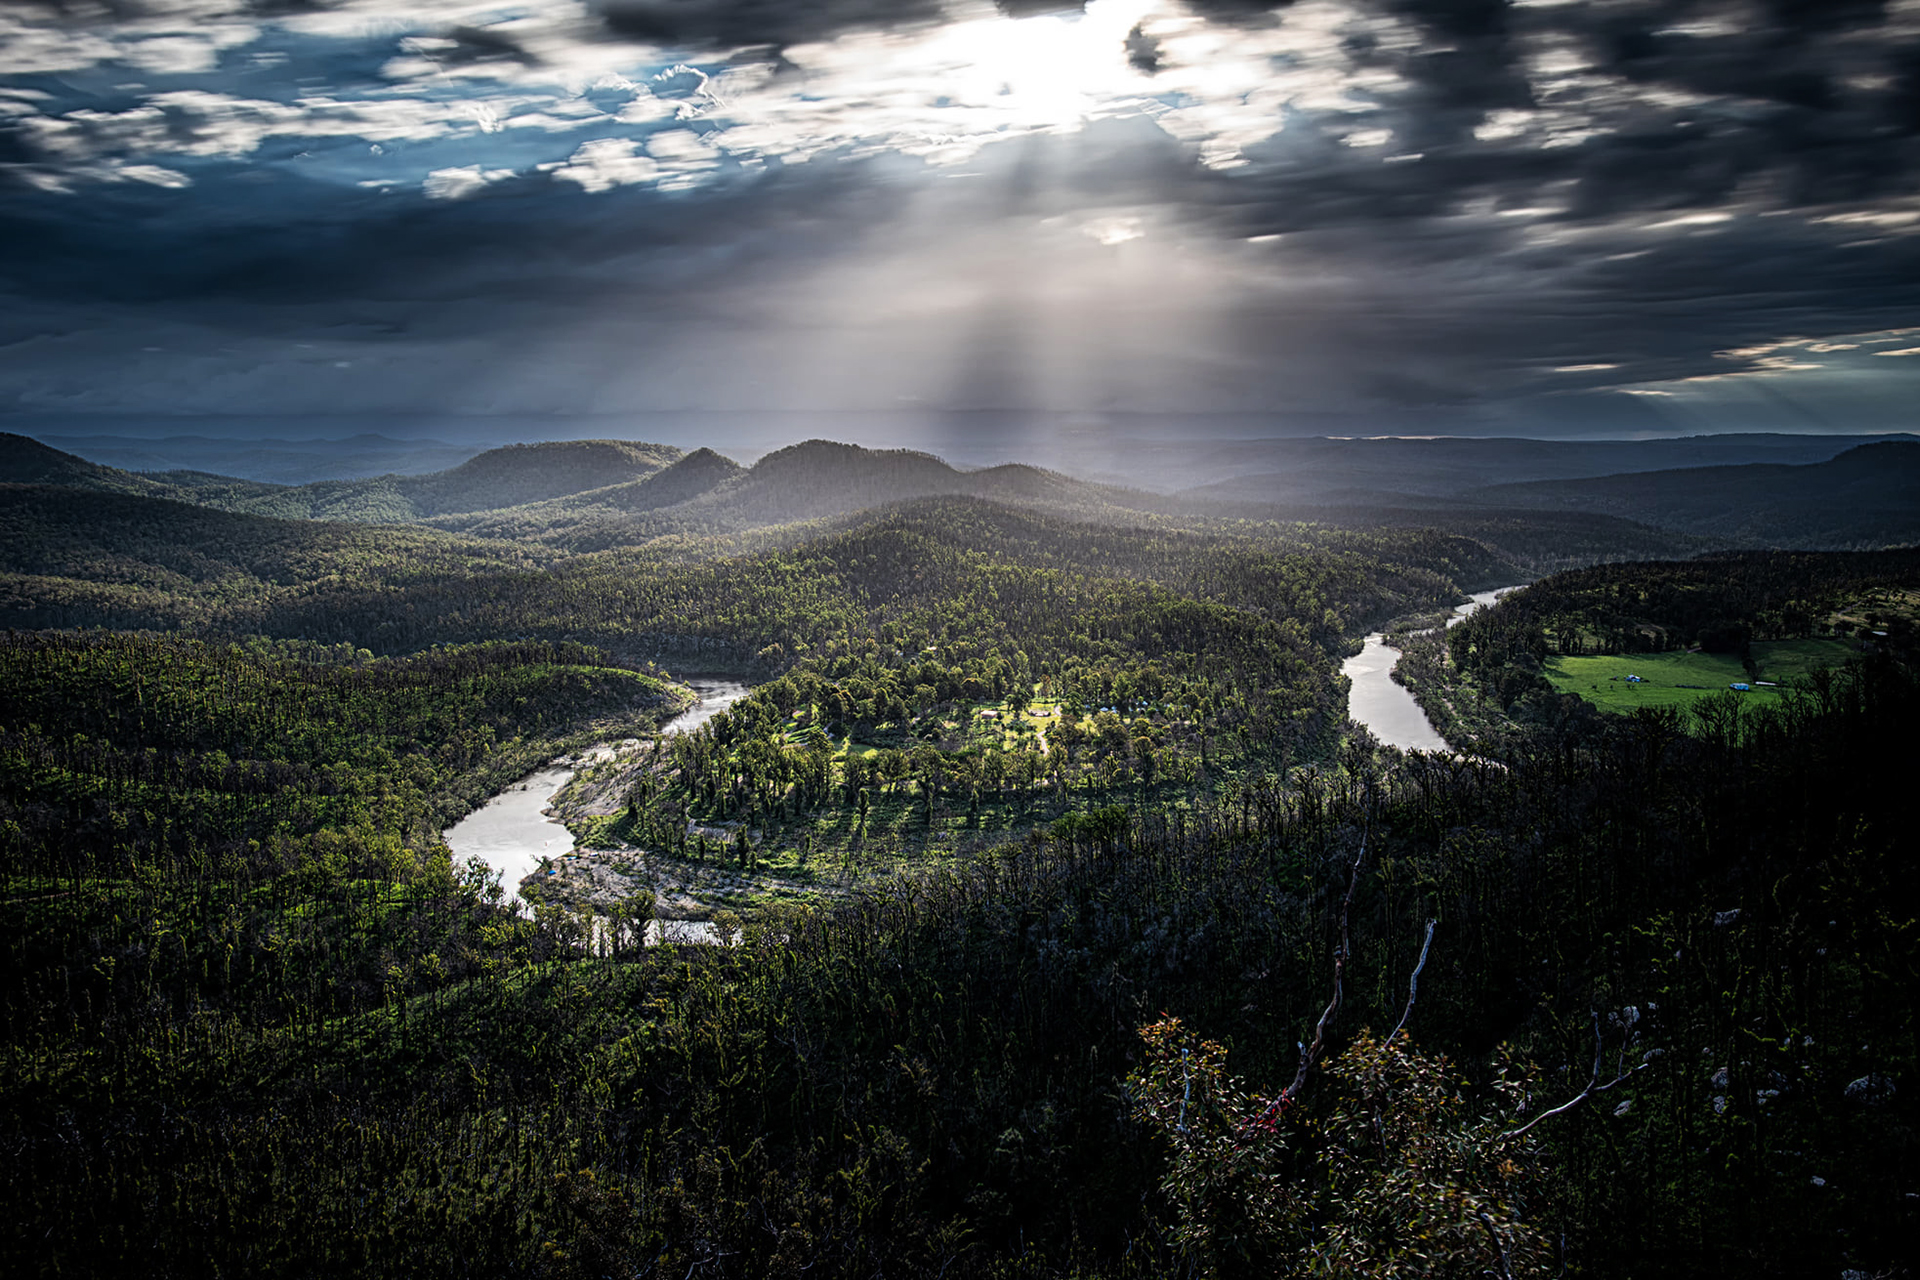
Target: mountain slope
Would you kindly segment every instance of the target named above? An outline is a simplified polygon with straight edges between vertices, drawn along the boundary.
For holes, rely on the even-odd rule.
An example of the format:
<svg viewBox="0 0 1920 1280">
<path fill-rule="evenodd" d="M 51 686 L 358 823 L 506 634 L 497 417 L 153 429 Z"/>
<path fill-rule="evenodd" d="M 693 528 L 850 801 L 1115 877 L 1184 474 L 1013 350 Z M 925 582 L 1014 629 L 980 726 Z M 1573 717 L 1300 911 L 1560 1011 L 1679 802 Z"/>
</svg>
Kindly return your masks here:
<svg viewBox="0 0 1920 1280">
<path fill-rule="evenodd" d="M 1663 527 L 1751 544 L 1811 548 L 1879 547 L 1920 541 L 1920 443 L 1890 441 L 1859 446 L 1829 461 L 1807 465 L 1758 464 L 1625 474 L 1586 479 L 1491 486 L 1472 492 L 1473 499 L 1509 506 L 1596 512 L 1628 518 Z"/>
<path fill-rule="evenodd" d="M 1089 518 L 1139 519 L 1142 514 L 1170 507 L 1167 500 L 1015 464 L 966 473 L 929 454 L 905 450 L 875 450 L 816 439 L 778 450 L 746 470 L 704 448 L 646 479 L 506 511 L 436 519 L 435 526 L 493 537 L 536 539 L 578 551 L 639 544 L 661 536 L 727 534 L 817 521 L 922 498 L 973 497 Z"/>
<path fill-rule="evenodd" d="M 452 443 L 435 439 L 393 438 L 365 431 L 328 438 L 282 438 L 258 433 L 283 431 L 303 426 L 313 429 L 352 430 L 354 420 L 344 419 L 320 424 L 279 419 L 246 424 L 248 437 L 178 435 L 157 439 L 92 431 L 86 434 L 63 434 L 76 428 L 74 422 L 45 422 L 39 440 L 98 463 L 148 475 L 182 470 L 236 477 L 281 486 L 298 485 L 323 480 L 365 478 L 388 474 L 422 474 L 453 468 L 484 450 L 486 443 Z M 227 430 L 243 430 L 241 423 L 221 423 Z"/>
<path fill-rule="evenodd" d="M 1197 441 L 1183 450 L 1160 443 L 1129 451 L 1129 466 L 1154 468 L 1165 486 L 1214 500 L 1323 503 L 1361 497 L 1375 501 L 1388 494 L 1445 497 L 1488 486 L 1705 467 L 1773 463 L 1799 465 L 1828 461 L 1853 446 L 1874 442 L 1874 437 L 1727 434 L 1651 440 L 1550 440 L 1501 437 L 1386 437 L 1265 439 L 1230 442 Z M 1183 477 L 1214 476 L 1182 485 Z"/>
<path fill-rule="evenodd" d="M 679 526 L 651 519 L 649 514 L 694 500 L 744 472 L 740 465 L 704 447 L 641 479 L 508 509 L 432 518 L 432 526 L 492 538 L 540 540 L 580 551 L 644 540 Z"/>
<path fill-rule="evenodd" d="M 1158 508 L 1159 501 L 1131 491 L 1100 485 L 1028 466 L 1012 464 L 971 472 L 959 471 L 933 455 L 909 450 L 877 450 L 813 439 L 769 454 L 748 470 L 678 510 L 690 517 L 706 518 L 734 528 L 816 519 L 922 497 L 969 496 L 1019 504 L 1097 510 L 1140 510 Z"/>
<path fill-rule="evenodd" d="M 742 474 L 744 470 L 738 463 L 703 447 L 675 461 L 671 466 L 639 480 L 601 490 L 606 507 L 624 511 L 650 511 L 691 501 Z"/>
<path fill-rule="evenodd" d="M 96 492 L 139 494 L 157 494 L 165 487 L 144 476 L 87 461 L 75 455 L 55 449 L 27 436 L 0 432 L 0 483 L 13 484 L 57 485 Z"/>
<path fill-rule="evenodd" d="M 680 458 L 683 452 L 671 446 L 612 440 L 585 440 L 511 445 L 487 451 L 450 470 L 400 480 L 399 489 L 410 496 L 424 516 L 512 507 L 651 476 Z"/>
<path fill-rule="evenodd" d="M 276 602 L 308 598 L 319 588 L 351 594 L 359 607 L 406 611 L 395 589 L 435 576 L 464 581 L 475 573 L 532 568 L 541 563 L 524 549 L 504 543 L 464 539 L 432 529 L 385 528 L 263 517 L 137 494 L 113 495 L 71 487 L 0 484 L 0 625 L 30 628 L 96 626 L 166 630 L 193 626 L 217 615 L 230 620 L 248 617 Z"/>
<path fill-rule="evenodd" d="M 364 479 L 322 481 L 263 493 L 237 487 L 224 493 L 205 486 L 179 496 L 225 509 L 292 519 L 335 520 L 362 523 L 406 523 L 443 515 L 508 508 L 643 478 L 659 471 L 682 456 L 674 447 L 625 441 L 593 440 L 511 445 L 487 451 L 449 470 L 415 476 L 387 475 Z"/>
</svg>

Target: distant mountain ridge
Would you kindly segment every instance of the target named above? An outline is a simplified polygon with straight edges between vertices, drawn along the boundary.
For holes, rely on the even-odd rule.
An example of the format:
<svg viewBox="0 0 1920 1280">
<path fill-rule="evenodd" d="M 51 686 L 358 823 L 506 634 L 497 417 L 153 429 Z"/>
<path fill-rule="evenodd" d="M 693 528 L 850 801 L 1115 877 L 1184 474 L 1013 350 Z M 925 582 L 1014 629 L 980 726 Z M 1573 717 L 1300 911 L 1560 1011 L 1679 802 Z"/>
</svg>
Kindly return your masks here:
<svg viewBox="0 0 1920 1280">
<path fill-rule="evenodd" d="M 876 450 L 824 440 L 810 440 L 769 453 L 747 469 L 704 449 L 656 474 L 635 482 L 588 491 L 516 509 L 434 520 L 437 527 L 494 537 L 539 539 L 576 550 L 594 550 L 668 535 L 728 533 L 824 519 L 923 498 L 970 497 L 1091 517 L 1123 515 L 1133 518 L 1168 507 L 1166 500 L 1014 463 L 973 472 L 959 470 L 933 455 L 911 450 Z"/>
<path fill-rule="evenodd" d="M 369 478 L 389 474 L 420 474 L 452 468 L 485 450 L 489 444 L 451 442 L 432 439 L 398 439 L 367 431 L 330 438 L 285 438 L 275 435 L 240 438 L 181 435 L 147 438 L 100 432 L 97 427 L 85 433 L 65 434 L 77 424 L 69 423 L 57 434 L 36 435 L 42 442 L 105 465 L 143 474 L 190 471 L 279 485 L 298 485 L 324 480 Z M 277 421 L 259 423 L 255 430 L 275 432 L 289 425 Z"/>
<path fill-rule="evenodd" d="M 703 447 L 644 477 L 512 508 L 434 518 L 428 522 L 439 528 L 498 538 L 536 537 L 580 549 L 613 544 L 611 528 L 633 529 L 651 513 L 690 502 L 743 473 L 739 464 Z"/>
<path fill-rule="evenodd" d="M 1892 440 L 1857 446 L 1828 461 L 1804 465 L 1766 463 L 1629 473 L 1583 479 L 1496 485 L 1471 492 L 1470 498 L 1507 506 L 1601 513 L 1748 545 L 1828 548 L 1877 547 L 1920 541 L 1920 442 Z"/>
<path fill-rule="evenodd" d="M 513 507 L 649 476 L 676 461 L 682 452 L 671 446 L 609 440 L 589 440 L 511 445 L 488 450 L 451 469 L 415 476 L 390 475 L 358 480 L 325 481 L 209 503 L 230 509 L 283 517 L 382 523 L 412 522 L 443 515 Z"/>
<path fill-rule="evenodd" d="M 1495 485 L 1574 480 L 1621 474 L 1758 463 L 1801 465 L 1825 461 L 1876 438 L 1853 436 L 1780 436 L 1728 434 L 1646 440 L 1577 441 L 1510 438 L 1327 438 L 1260 440 L 1196 447 L 1191 458 L 1158 457 L 1170 481 L 1190 471 L 1232 466 L 1240 471 L 1233 478 L 1180 487 L 1180 496 L 1205 500 L 1279 503 L 1347 501 L 1376 502 L 1389 497 L 1455 498 Z"/>
<path fill-rule="evenodd" d="M 1086 502 L 1110 503 L 1127 492 L 1024 465 L 1009 464 L 978 471 L 960 471 L 932 454 L 909 450 L 880 450 L 816 439 L 783 448 L 763 457 L 753 467 L 701 499 L 711 510 L 724 508 L 730 520 L 757 523 L 783 523 L 817 518 L 921 497 L 968 496 L 1019 502 L 1061 503 Z"/>
<path fill-rule="evenodd" d="M 186 471 L 140 474 L 92 463 L 24 436 L 0 433 L 0 483 L 49 484 L 95 491 L 171 498 L 221 510 L 282 518 L 360 523 L 411 523 L 447 514 L 508 508 L 652 476 L 682 458 L 682 451 L 672 446 L 612 440 L 593 440 L 517 444 L 486 451 L 450 469 L 421 475 L 328 480 L 292 486 Z"/>
<path fill-rule="evenodd" d="M 167 498 L 225 511 L 294 519 L 370 524 L 423 524 L 472 536 L 543 544 L 553 551 L 593 551 L 675 537 L 700 537 L 800 525 L 923 498 L 975 498 L 1087 520 L 1117 522 L 1206 519 L 1492 528 L 1545 511 L 1600 524 L 1560 529 L 1564 541 L 1614 547 L 1675 540 L 1669 551 L 1715 546 L 1876 547 L 1920 540 L 1920 440 L 1904 437 L 1874 441 L 1825 460 L 1624 471 L 1603 475 L 1461 486 L 1475 466 L 1509 474 L 1544 467 L 1589 467 L 1609 454 L 1597 444 L 1514 440 L 1317 441 L 1295 452 L 1323 459 L 1313 476 L 1260 474 L 1167 495 L 1104 484 L 1020 463 L 964 471 L 929 453 L 811 440 L 780 448 L 746 468 L 714 451 L 614 440 L 549 442 L 493 448 L 441 473 L 324 481 L 293 487 L 194 472 L 138 474 L 96 464 L 19 435 L 0 436 L 0 482 L 55 485 L 90 492 Z M 1832 443 L 1797 436 L 1775 447 L 1763 440 L 1740 442 L 1734 456 L 1816 457 Z M 1382 468 L 1395 459 L 1433 463 L 1396 478 Z M 1623 460 L 1653 458 L 1638 442 L 1614 442 Z M 1714 454 L 1718 446 L 1682 442 L 1682 455 Z"/>
</svg>

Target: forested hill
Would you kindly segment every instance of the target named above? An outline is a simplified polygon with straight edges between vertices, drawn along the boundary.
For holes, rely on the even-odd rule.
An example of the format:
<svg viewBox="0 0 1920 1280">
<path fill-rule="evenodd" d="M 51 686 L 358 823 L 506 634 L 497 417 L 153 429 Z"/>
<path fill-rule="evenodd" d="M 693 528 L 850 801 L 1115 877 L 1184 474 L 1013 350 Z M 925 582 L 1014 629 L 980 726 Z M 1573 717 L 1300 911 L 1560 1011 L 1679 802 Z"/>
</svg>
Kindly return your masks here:
<svg viewBox="0 0 1920 1280">
<path fill-rule="evenodd" d="M 22 627 L 190 628 L 207 634 L 306 637 L 399 654 L 430 645 L 510 636 L 585 641 L 643 658 L 697 642 L 747 656 L 771 644 L 864 644 L 900 591 L 933 608 L 928 583 L 900 576 L 891 544 L 910 543 L 950 564 L 1001 565 L 1103 579 L 1130 579 L 1269 615 L 1300 615 L 1318 640 L 1331 647 L 1359 622 L 1438 602 L 1456 585 L 1475 589 L 1524 576 L 1506 557 L 1473 540 L 1408 529 L 1382 533 L 1259 526 L 1246 532 L 1204 532 L 1095 524 L 969 498 L 922 499 L 823 526 L 802 526 L 748 554 L 721 554 L 728 542 L 559 556 L 536 544 L 467 538 L 434 530 L 275 520 L 132 496 L 109 503 L 69 488 L 11 486 L 0 490 L 0 624 Z M 1297 573 L 1311 565 L 1315 583 L 1303 588 Z M 1415 578 L 1380 591 L 1404 572 Z"/>
<path fill-rule="evenodd" d="M 405 524 L 440 515 L 506 508 L 635 481 L 654 475 L 682 458 L 682 451 L 671 446 L 611 440 L 590 440 L 517 444 L 487 451 L 449 470 L 421 475 L 386 475 L 362 479 L 327 480 L 292 487 L 194 471 L 136 473 L 92 463 L 24 436 L 0 433 L 0 483 L 64 486 L 88 491 L 170 498 L 220 510 L 292 519 Z M 699 491 L 687 488 L 675 502 Z M 708 461 L 726 462 L 705 451 Z"/>
<path fill-rule="evenodd" d="M 1506 505 L 1604 513 L 1747 545 L 1864 549 L 1912 542 L 1920 525 L 1920 442 L 1890 441 L 1859 446 L 1829 461 L 1807 465 L 1761 464 L 1709 467 L 1493 486 L 1476 491 L 1473 497 Z"/>
<path fill-rule="evenodd" d="M 0 484 L 0 1190 L 0 1275 L 269 1275 L 1137 1280 L 1163 1276 L 1901 1276 L 1920 1225 L 1919 861 L 1911 857 L 1914 553 L 1770 553 L 1569 573 L 1426 638 L 1477 705 L 1513 715 L 1513 729 L 1472 754 L 1401 753 L 1354 729 L 1339 661 L 1360 634 L 1529 576 L 1546 555 L 1599 559 L 1656 535 L 1609 515 L 1455 507 L 1460 533 L 1381 517 L 1349 526 L 1168 514 L 1147 498 L 1020 466 L 962 473 L 929 456 L 809 442 L 743 470 L 719 455 L 511 449 L 475 468 L 355 488 L 362 512 L 537 493 L 518 473 L 597 486 L 440 528 L 270 518 L 151 496 L 148 483 L 235 501 L 254 482 L 122 476 L 21 445 L 11 455 L 55 483 Z M 1547 649 L 1804 628 L 1845 606 L 1861 660 L 1760 700 L 1727 690 L 1700 713 L 1606 715 L 1538 686 Z M 613 740 L 578 770 L 573 843 L 510 913 L 481 868 L 459 869 L 438 837 L 450 819 L 558 753 Z M 757 687 L 693 731 L 651 739 L 684 698 L 652 663 L 750 674 Z M 722 946 L 634 946 L 649 918 L 701 884 Z M 630 885 L 596 918 L 559 890 L 600 873 Z"/>
<path fill-rule="evenodd" d="M 969 496 L 1010 503 L 1105 512 L 1157 506 L 1147 495 L 1072 479 L 1064 475 L 1017 464 L 964 473 L 929 454 L 906 450 L 874 450 L 822 440 L 812 440 L 768 454 L 746 472 L 689 507 L 688 515 L 709 517 L 737 528 L 818 518 L 922 497 Z"/>
<path fill-rule="evenodd" d="M 1170 500 L 1019 464 L 964 472 L 929 454 L 812 440 L 776 451 L 747 469 L 707 448 L 685 454 L 670 446 L 601 440 L 515 445 L 488 451 L 450 470 L 426 475 L 321 481 L 292 488 L 189 471 L 144 475 L 99 466 L 20 436 L 8 436 L 0 456 L 0 482 L 62 485 L 94 491 L 168 498 L 226 511 L 291 519 L 400 524 L 432 520 L 441 528 L 494 538 L 533 539 L 575 551 L 630 545 L 668 534 L 722 534 L 840 516 L 907 500 L 963 495 L 1093 518 L 1126 518 L 1181 509 Z"/>
<path fill-rule="evenodd" d="M 518 545 L 467 539 L 435 530 L 288 520 L 210 509 L 164 498 L 125 494 L 106 500 L 97 492 L 61 486 L 0 484 L 0 617 L 11 627 L 201 628 L 279 603 L 350 590 L 359 598 L 395 591 L 417 582 L 532 568 L 543 561 Z"/>
<path fill-rule="evenodd" d="M 493 449 L 445 472 L 334 480 L 287 487 L 196 472 L 132 473 L 94 464 L 20 436 L 0 436 L 0 482 L 63 485 L 95 492 L 166 497 L 222 510 L 294 519 L 399 524 L 428 522 L 450 531 L 582 553 L 643 544 L 662 537 L 705 538 L 841 518 L 890 504 L 927 498 L 972 497 L 1107 523 L 1312 522 L 1350 527 L 1428 526 L 1486 541 L 1540 571 L 1621 558 L 1664 557 L 1736 547 L 1867 548 L 1910 542 L 1920 530 L 1920 442 L 1889 441 L 1860 446 L 1830 460 L 1806 465 L 1762 463 L 1498 484 L 1442 495 L 1433 486 L 1457 482 L 1465 451 L 1439 452 L 1432 477 L 1416 470 L 1393 482 L 1405 492 L 1387 492 L 1377 474 L 1361 489 L 1307 472 L 1276 488 L 1263 477 L 1165 495 L 1093 482 L 1017 463 L 966 472 L 928 453 L 811 440 L 774 451 L 747 469 L 713 451 L 611 440 L 551 442 Z M 1502 445 L 1507 462 L 1528 453 Z"/>
<path fill-rule="evenodd" d="M 100 465 L 43 444 L 27 436 L 11 433 L 0 433 L 0 483 L 13 484 L 57 485 L 97 492 L 140 494 L 158 494 L 165 492 L 165 486 L 145 476 L 112 467 Z"/>
<path fill-rule="evenodd" d="M 516 920 L 493 908 L 432 849 L 407 837 L 507 731 L 646 698 L 645 673 L 609 667 L 595 654 L 523 644 L 425 655 L 400 664 L 306 646 L 200 646 L 150 637 L 6 637 L 0 829 L 14 874 L 0 903 L 6 1275 L 704 1276 L 718 1279 L 945 1275 L 949 1280 L 1307 1275 L 1902 1276 L 1919 1227 L 1915 1167 L 1915 975 L 1919 899 L 1905 786 L 1919 696 L 1911 670 L 1889 661 L 1846 671 L 1818 694 L 1754 714 L 1716 743 L 1653 718 L 1619 718 L 1578 739 L 1541 737 L 1500 767 L 1473 760 L 1346 752 L 1338 766 L 1279 778 L 1233 777 L 1215 798 L 1080 811 L 1021 842 L 954 859 L 936 875 L 891 876 L 806 911 L 770 906 L 738 945 L 586 953 L 583 931 L 558 911 Z M 870 703 L 863 657 L 838 651 L 805 696 Z M 690 772 L 734 763 L 720 734 L 684 735 Z M 742 756 L 759 750 L 786 708 L 730 725 Z M 1175 1040 L 1169 1054 L 1139 1034 L 1171 1015 L 1216 1045 Z M 1300 1044 L 1326 1030 L 1325 1058 L 1302 1065 Z M 861 798 L 898 784 L 851 778 Z"/>
<path fill-rule="evenodd" d="M 914 499 L 967 496 L 1092 519 L 1138 520 L 1143 514 L 1178 511 L 1178 503 L 1154 495 L 1092 483 L 1035 467 L 1009 465 L 964 472 L 929 454 L 908 450 L 878 450 L 823 440 L 810 440 L 771 453 L 743 471 L 708 451 L 688 456 L 684 473 L 674 468 L 638 483 L 605 488 L 515 510 L 437 522 L 446 527 L 497 537 L 535 538 L 575 550 L 596 550 L 673 534 L 722 534 L 836 517 Z"/>
<path fill-rule="evenodd" d="M 481 454 L 450 470 L 416 476 L 390 475 L 361 480 L 326 481 L 263 493 L 242 491 L 219 498 L 207 493 L 185 493 L 180 496 L 238 510 L 280 517 L 386 523 L 410 522 L 440 515 L 511 507 L 651 476 L 681 457 L 681 451 L 671 446 L 607 440 L 589 440 L 510 445 Z"/>
<path fill-rule="evenodd" d="M 618 542 L 622 533 L 650 532 L 649 524 L 632 518 L 691 502 L 744 473 L 740 465 L 704 446 L 643 477 L 506 510 L 479 511 L 434 519 L 436 526 L 492 537 L 536 537 L 549 542 L 563 542 L 581 549 Z"/>
</svg>

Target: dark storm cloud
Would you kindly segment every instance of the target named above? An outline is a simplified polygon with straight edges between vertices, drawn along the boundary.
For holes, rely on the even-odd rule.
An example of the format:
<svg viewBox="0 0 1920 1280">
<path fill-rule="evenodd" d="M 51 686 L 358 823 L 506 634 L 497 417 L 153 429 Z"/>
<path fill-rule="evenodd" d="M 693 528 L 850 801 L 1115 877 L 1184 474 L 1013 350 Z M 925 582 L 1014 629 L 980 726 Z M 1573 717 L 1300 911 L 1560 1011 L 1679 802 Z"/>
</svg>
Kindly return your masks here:
<svg viewBox="0 0 1920 1280">
<path fill-rule="evenodd" d="M 1890 34 L 1872 27 L 1884 17 L 1882 5 L 1769 5 L 1770 20 L 1748 27 L 1685 29 L 1707 6 L 1674 2 L 1631 6 L 1567 5 L 1533 12 L 1475 0 L 1418 0 L 1383 7 L 1417 25 L 1427 38 L 1411 48 L 1360 52 L 1357 62 L 1394 71 L 1403 85 L 1378 99 L 1378 123 L 1394 130 L 1396 147 L 1419 160 L 1383 169 L 1288 132 L 1261 147 L 1249 186 L 1263 192 L 1244 206 L 1251 228 L 1280 231 L 1351 216 L 1428 217 L 1482 194 L 1504 202 L 1551 188 L 1572 219 L 1606 218 L 1637 210 L 1697 208 L 1750 198 L 1783 209 L 1912 194 L 1917 160 L 1909 89 L 1917 56 L 1913 31 Z M 1581 60 L 1573 74 L 1544 74 L 1528 63 L 1557 48 Z M 1487 126 L 1490 111 L 1512 115 L 1511 137 Z"/>
<path fill-rule="evenodd" d="M 799 65 L 763 53 L 862 31 L 923 32 L 945 12 L 935 0 L 601 0 L 578 42 L 664 47 L 627 78 L 573 70 L 566 40 L 459 8 L 412 46 L 400 33 L 356 42 L 266 25 L 248 56 L 220 52 L 221 89 L 289 112 L 117 90 L 122 68 L 19 82 L 32 91 L 1 127 L 0 284 L 70 350 L 76 309 L 95 304 L 166 325 L 238 332 L 280 306 L 288 338 L 310 330 L 330 352 L 403 350 L 425 338 L 516 342 L 565 311 L 614 307 L 647 333 L 739 331 L 742 352 L 818 307 L 803 282 L 861 261 L 895 227 L 901 263 L 991 264 L 991 239 L 1061 235 L 1080 246 L 1178 241 L 1219 257 L 1201 291 L 1128 311 L 1176 340 L 1203 310 L 1218 317 L 1188 372 L 1196 399 L 1241 378 L 1250 398 L 1284 384 L 1265 353 L 1308 347 L 1367 404 L 1453 410 L 1582 389 L 1785 368 L 1768 343 L 1900 327 L 1920 310 L 1920 10 L 1875 2 L 1509 4 L 1494 0 L 1303 0 L 1295 5 L 1189 0 L 1199 26 L 1163 11 L 1115 32 L 1109 56 L 1141 73 L 1143 104 L 1071 131 L 1002 128 L 958 169 L 898 153 L 923 123 L 842 126 L 808 159 L 780 150 L 792 141 L 730 142 L 728 70 L 763 56 L 796 96 L 759 109 L 761 131 L 832 104 L 837 63 Z M 1101 303 L 1042 324 L 1046 300 L 998 298 L 926 326 L 929 349 L 954 334 L 975 353 L 949 381 L 1045 389 L 1021 352 L 1057 340 L 1124 364 Z M 476 129 L 458 126 L 459 94 L 497 74 L 511 95 L 548 71 L 589 83 L 567 101 L 504 107 Z M 327 91 L 370 122 L 321 133 L 277 57 L 324 70 Z M 1237 47 L 1266 83 L 1213 90 Z M 1081 6 L 1007 2 L 1004 13 L 1076 12 Z M 439 69 L 413 82 L 393 66 L 411 56 Z M 857 326 L 863 303 L 841 299 L 833 322 Z"/>
<path fill-rule="evenodd" d="M 828 38 L 850 29 L 881 29 L 940 21 L 945 10 L 937 0 L 654 0 L 591 0 L 592 7 L 616 36 L 677 45 L 782 46 Z"/>
<path fill-rule="evenodd" d="M 1136 24 L 1129 32 L 1125 44 L 1129 64 L 1139 70 L 1150 75 L 1159 69 L 1161 56 L 1160 41 L 1145 31 L 1143 24 Z"/>
<path fill-rule="evenodd" d="M 226 234 L 208 234 L 206 214 L 187 210 L 171 192 L 134 183 L 105 188 L 82 201 L 44 192 L 16 198 L 0 216 L 0 278 L 35 296 L 125 302 L 231 298 L 309 303 L 375 297 L 498 299 L 504 293 L 569 296 L 667 283 L 676 267 L 698 266 L 709 279 L 723 266 L 751 290 L 760 273 L 845 249 L 916 202 L 927 172 L 919 163 L 883 156 L 860 162 L 782 167 L 717 182 L 696 196 L 635 187 L 594 194 L 541 173 L 504 181 L 476 198 L 441 202 L 414 193 L 350 190 L 285 171 L 253 174 Z M 1037 136 L 983 157 L 975 166 L 983 181 L 949 188 L 925 217 L 944 227 L 1057 217 L 1096 201 L 1147 204 L 1224 180 L 1199 168 L 1185 149 L 1140 117 L 1099 122 L 1076 136 Z"/>
</svg>

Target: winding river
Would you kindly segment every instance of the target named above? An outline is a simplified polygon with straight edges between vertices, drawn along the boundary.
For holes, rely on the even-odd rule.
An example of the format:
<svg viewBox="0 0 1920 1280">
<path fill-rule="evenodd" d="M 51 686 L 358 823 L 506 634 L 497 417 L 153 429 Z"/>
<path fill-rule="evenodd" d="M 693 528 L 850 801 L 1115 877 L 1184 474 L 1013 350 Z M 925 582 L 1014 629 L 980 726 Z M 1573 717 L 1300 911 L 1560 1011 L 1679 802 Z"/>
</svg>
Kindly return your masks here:
<svg viewBox="0 0 1920 1280">
<path fill-rule="evenodd" d="M 518 904 L 517 885 L 540 866 L 541 859 L 566 853 L 575 847 L 565 826 L 547 815 L 554 798 L 574 779 L 573 767 L 556 764 L 520 779 L 443 832 L 456 866 L 475 856 L 499 876 L 512 901 Z M 750 691 L 750 686 L 737 681 L 710 677 L 688 677 L 682 681 L 699 695 L 699 700 L 661 728 L 664 735 L 695 730 Z"/>
<path fill-rule="evenodd" d="M 1406 750 L 1446 751 L 1450 747 L 1431 724 L 1410 692 L 1390 678 L 1400 654 L 1385 644 L 1383 632 L 1366 635 L 1361 653 L 1344 661 L 1342 671 L 1350 680 L 1349 716 L 1369 729 L 1380 742 Z M 1506 587 L 1474 594 L 1448 617 L 1445 625 L 1450 627 L 1514 588 Z"/>
<path fill-rule="evenodd" d="M 566 827 L 547 815 L 555 797 L 574 779 L 574 769 L 557 763 L 518 780 L 443 833 L 457 864 L 476 856 L 511 889 L 538 868 L 542 858 L 562 855 L 574 847 Z M 1367 727 L 1379 741 L 1407 750 L 1448 750 L 1448 745 L 1434 729 L 1410 693 L 1390 678 L 1400 653 L 1385 644 L 1382 632 L 1366 635 L 1361 653 L 1346 660 L 1341 670 L 1350 679 L 1349 716 Z M 661 728 L 664 735 L 695 730 L 750 691 L 750 686 L 735 680 L 712 677 L 687 677 L 684 682 L 699 695 L 699 701 Z M 1452 612 L 1445 625 L 1451 626 L 1513 587 L 1477 593 Z"/>
</svg>

